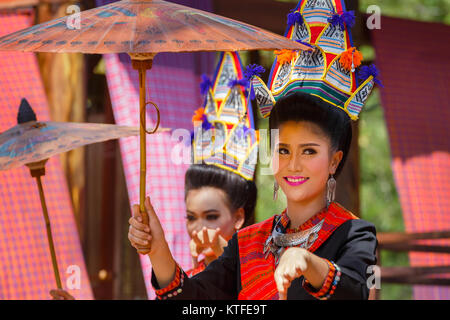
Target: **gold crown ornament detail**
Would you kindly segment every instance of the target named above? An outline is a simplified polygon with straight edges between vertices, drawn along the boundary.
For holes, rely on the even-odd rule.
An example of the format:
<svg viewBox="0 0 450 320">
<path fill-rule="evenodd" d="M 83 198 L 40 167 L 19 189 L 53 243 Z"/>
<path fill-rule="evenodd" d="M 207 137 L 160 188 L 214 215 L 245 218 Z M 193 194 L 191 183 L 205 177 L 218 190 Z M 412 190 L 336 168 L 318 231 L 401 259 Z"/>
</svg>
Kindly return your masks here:
<svg viewBox="0 0 450 320">
<path fill-rule="evenodd" d="M 301 0 L 295 9 L 288 14 L 288 26 L 285 35 L 289 39 L 308 45 L 312 50 L 293 51 L 289 50 L 275 51 L 276 57 L 269 77 L 269 81 L 267 86 L 259 76 L 253 76 L 250 81 L 256 97 L 257 103 L 264 118 L 268 116 L 277 100 L 284 96 L 297 91 L 305 92 L 318 97 L 332 105 L 345 111 L 352 120 L 356 120 L 365 102 L 376 84 L 381 86 L 381 82 L 377 79 L 378 71 L 374 65 L 360 67 L 363 58 L 360 52 L 354 47 L 350 30 L 354 23 L 355 16 L 353 11 L 346 11 L 344 0 Z"/>
<path fill-rule="evenodd" d="M 222 52 L 212 82 L 207 76 L 203 75 L 203 81 L 201 85 L 201 91 L 205 96 L 204 106 L 196 110 L 195 114 L 192 119 L 194 124 L 194 128 L 192 140 L 192 158 L 194 164 L 210 164 L 228 170 L 241 176 L 247 180 L 253 180 L 257 159 L 259 137 L 255 129 L 249 90 L 250 86 L 249 79 L 245 76 L 239 56 L 236 52 Z"/>
</svg>

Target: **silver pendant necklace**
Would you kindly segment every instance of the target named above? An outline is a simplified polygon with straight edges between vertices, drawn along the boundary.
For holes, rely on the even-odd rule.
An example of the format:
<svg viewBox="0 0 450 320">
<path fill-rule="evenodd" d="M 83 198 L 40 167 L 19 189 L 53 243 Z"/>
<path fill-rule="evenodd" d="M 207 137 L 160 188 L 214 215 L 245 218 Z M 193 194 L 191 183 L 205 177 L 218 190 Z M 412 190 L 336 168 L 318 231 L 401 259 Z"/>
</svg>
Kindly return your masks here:
<svg viewBox="0 0 450 320">
<path fill-rule="evenodd" d="M 281 219 L 281 215 L 271 233 L 271 234 L 266 241 L 264 246 L 264 250 L 265 258 L 267 259 L 269 254 L 272 253 L 275 259 L 275 265 L 278 265 L 281 255 L 286 248 L 291 247 L 298 247 L 303 248 L 307 250 L 314 244 L 318 237 L 318 233 L 321 229 L 323 225 L 325 219 L 323 219 L 317 224 L 309 229 L 294 233 L 286 234 L 288 233 L 282 233 L 277 230 L 277 227 Z"/>
</svg>

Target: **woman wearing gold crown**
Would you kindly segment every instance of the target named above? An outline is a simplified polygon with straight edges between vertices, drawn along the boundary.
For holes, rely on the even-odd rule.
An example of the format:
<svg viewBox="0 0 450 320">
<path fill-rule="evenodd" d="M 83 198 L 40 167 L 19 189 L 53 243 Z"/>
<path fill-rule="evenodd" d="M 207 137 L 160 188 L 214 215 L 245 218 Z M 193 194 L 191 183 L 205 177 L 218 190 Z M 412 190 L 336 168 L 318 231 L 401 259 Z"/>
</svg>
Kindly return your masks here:
<svg viewBox="0 0 450 320">
<path fill-rule="evenodd" d="M 246 75 L 251 80 L 255 96 L 264 117 L 269 116 L 270 129 L 278 129 L 279 133 L 272 136 L 275 147 L 272 151 L 272 164 L 275 180 L 274 192 L 281 188 L 286 195 L 288 207 L 283 212 L 262 222 L 243 229 L 234 234 L 221 256 L 196 276 L 189 279 L 173 258 L 165 240 L 163 231 L 149 200 L 146 204 L 150 217 L 150 225 L 146 226 L 133 221 L 129 231 L 137 249 L 148 248 L 153 268 L 152 282 L 160 299 L 367 299 L 369 292 L 367 282 L 369 266 L 376 264 L 376 243 L 375 227 L 370 223 L 355 217 L 352 213 L 333 201 L 336 184 L 335 177 L 339 175 L 348 154 L 352 136 L 351 119 L 356 119 L 376 80 L 376 67 L 362 67 L 358 75 L 362 81 L 357 85 L 355 71 L 362 57 L 352 46 L 349 28 L 352 23 L 352 12 L 346 12 L 341 0 L 302 0 L 289 15 L 287 37 L 309 44 L 313 50 L 298 52 L 279 52 L 272 70 L 268 88 L 250 67 Z M 135 217 L 140 211 L 135 207 Z"/>
</svg>

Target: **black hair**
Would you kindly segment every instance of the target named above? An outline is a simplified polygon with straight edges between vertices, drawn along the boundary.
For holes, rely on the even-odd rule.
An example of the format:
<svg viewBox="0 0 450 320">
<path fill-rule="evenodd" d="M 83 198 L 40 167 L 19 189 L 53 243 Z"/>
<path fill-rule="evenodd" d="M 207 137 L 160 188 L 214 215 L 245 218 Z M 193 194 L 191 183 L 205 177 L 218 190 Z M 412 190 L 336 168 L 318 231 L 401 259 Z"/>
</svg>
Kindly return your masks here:
<svg viewBox="0 0 450 320">
<path fill-rule="evenodd" d="M 237 174 L 213 165 L 201 164 L 194 164 L 189 167 L 185 176 L 185 199 L 189 191 L 199 189 L 203 187 L 213 187 L 224 191 L 227 197 L 227 205 L 231 212 L 234 212 L 240 208 L 243 208 L 245 213 L 245 220 L 243 226 L 247 226 L 254 223 L 254 212 L 256 204 L 257 194 L 256 182 L 247 180 Z"/>
<path fill-rule="evenodd" d="M 300 121 L 310 122 L 318 126 L 326 136 L 330 139 L 332 151 L 343 151 L 343 157 L 335 173 L 335 178 L 339 175 L 343 167 L 350 148 L 352 137 L 352 131 L 351 120 L 344 110 L 334 106 L 315 96 L 302 92 L 296 92 L 283 97 L 277 101 L 270 114 L 269 125 L 270 129 L 277 129 L 285 122 L 289 121 L 302 122 Z"/>
</svg>

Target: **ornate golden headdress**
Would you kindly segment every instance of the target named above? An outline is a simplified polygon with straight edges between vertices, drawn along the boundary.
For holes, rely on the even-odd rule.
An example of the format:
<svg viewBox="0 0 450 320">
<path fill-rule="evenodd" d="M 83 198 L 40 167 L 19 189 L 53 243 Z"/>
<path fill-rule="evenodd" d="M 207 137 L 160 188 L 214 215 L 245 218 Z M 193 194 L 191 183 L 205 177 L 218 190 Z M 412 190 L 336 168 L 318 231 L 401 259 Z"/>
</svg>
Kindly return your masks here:
<svg viewBox="0 0 450 320">
<path fill-rule="evenodd" d="M 249 82 L 244 76 L 239 56 L 234 52 L 223 52 L 220 57 L 213 81 L 204 76 L 201 86 L 202 93 L 206 95 L 204 107 L 197 110 L 193 118 L 194 130 L 192 153 L 194 164 L 210 164 L 231 171 L 249 180 L 253 180 L 254 173 L 257 161 L 259 139 L 254 125 L 253 116 L 248 92 Z"/>
<path fill-rule="evenodd" d="M 378 72 L 374 65 L 361 67 L 358 71 L 358 80 L 355 74 L 356 68 L 361 65 L 362 55 L 353 45 L 350 30 L 354 23 L 354 11 L 345 11 L 344 0 L 301 0 L 295 9 L 288 14 L 288 27 L 284 36 L 307 45 L 314 50 L 301 52 L 286 50 L 276 51 L 277 56 L 272 68 L 267 87 L 258 75 L 252 77 L 251 82 L 262 116 L 267 117 L 278 99 L 290 93 L 297 91 L 305 92 L 318 97 L 334 106 L 338 107 L 345 111 L 352 120 L 357 120 L 359 114 L 375 83 L 382 85 L 377 78 Z"/>
</svg>

